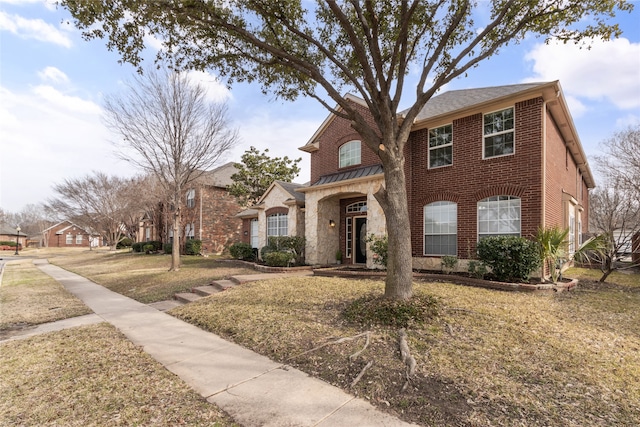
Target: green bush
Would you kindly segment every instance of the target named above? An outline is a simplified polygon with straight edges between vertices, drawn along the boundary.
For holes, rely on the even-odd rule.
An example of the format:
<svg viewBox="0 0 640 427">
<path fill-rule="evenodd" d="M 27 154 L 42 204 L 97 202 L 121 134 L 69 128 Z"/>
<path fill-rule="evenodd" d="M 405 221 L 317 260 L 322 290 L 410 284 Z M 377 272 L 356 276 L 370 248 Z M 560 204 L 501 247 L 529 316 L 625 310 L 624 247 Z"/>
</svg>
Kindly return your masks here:
<svg viewBox="0 0 640 427">
<path fill-rule="evenodd" d="M 456 256 L 446 255 L 441 257 L 441 265 L 443 270 L 448 274 L 452 272 L 456 267 L 458 263 L 458 259 Z"/>
<path fill-rule="evenodd" d="M 278 267 L 286 267 L 290 265 L 294 260 L 293 253 L 289 252 L 274 251 L 266 253 L 264 259 L 265 263 L 269 266 Z"/>
<path fill-rule="evenodd" d="M 154 245 L 148 243 L 143 246 L 143 251 L 147 254 L 149 254 L 155 252 L 154 249 Z"/>
<path fill-rule="evenodd" d="M 132 247 L 133 243 L 134 243 L 133 240 L 127 237 L 124 237 L 118 242 L 116 248 L 119 249 L 130 247 Z"/>
<path fill-rule="evenodd" d="M 146 243 L 147 242 L 136 242 L 131 245 L 133 253 L 134 252 L 135 252 L 139 253 L 143 251 L 143 248 Z"/>
<path fill-rule="evenodd" d="M 473 260 L 469 262 L 468 267 L 468 271 L 471 276 L 479 279 L 483 279 L 488 273 L 488 267 L 482 262 Z"/>
<path fill-rule="evenodd" d="M 292 256 L 296 265 L 304 265 L 304 252 L 306 240 L 301 236 L 271 236 L 268 240 L 268 244 L 260 250 L 261 259 L 266 262 L 266 257 L 269 252 L 289 252 Z"/>
<path fill-rule="evenodd" d="M 373 262 L 381 265 L 386 268 L 387 264 L 388 256 L 388 239 L 386 235 L 381 237 L 372 234 L 367 238 L 367 242 L 370 243 L 370 248 L 373 253 Z"/>
<path fill-rule="evenodd" d="M 491 267 L 493 273 L 499 281 L 527 281 L 531 272 L 540 266 L 539 248 L 537 243 L 521 237 L 513 236 L 491 236 L 481 239 L 478 243 L 477 248 L 479 259 L 487 265 Z"/>
<path fill-rule="evenodd" d="M 165 243 L 163 246 L 163 252 L 166 254 L 172 254 L 172 247 L 173 249 L 172 243 Z"/>
<path fill-rule="evenodd" d="M 0 241 L 0 246 L 9 246 L 14 247 L 16 246 L 16 242 L 14 241 Z"/>
<path fill-rule="evenodd" d="M 234 259 L 247 260 L 254 260 L 254 252 L 252 247 L 250 244 L 242 242 L 238 242 L 231 245 L 229 249 L 231 255 Z"/>
<path fill-rule="evenodd" d="M 185 242 L 185 254 L 188 255 L 199 255 L 201 251 L 202 245 L 202 241 L 198 239 L 190 239 Z"/>
</svg>

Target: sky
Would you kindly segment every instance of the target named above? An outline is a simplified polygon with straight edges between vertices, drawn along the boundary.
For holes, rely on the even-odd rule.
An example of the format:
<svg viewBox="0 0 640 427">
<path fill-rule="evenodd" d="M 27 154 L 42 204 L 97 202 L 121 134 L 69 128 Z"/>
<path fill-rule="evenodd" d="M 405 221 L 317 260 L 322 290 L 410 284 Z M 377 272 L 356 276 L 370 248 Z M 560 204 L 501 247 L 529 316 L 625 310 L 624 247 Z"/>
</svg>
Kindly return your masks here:
<svg viewBox="0 0 640 427">
<path fill-rule="evenodd" d="M 0 0 L 0 207 L 6 212 L 18 212 L 30 204 L 39 204 L 56 195 L 51 186 L 98 171 L 125 177 L 136 175 L 133 166 L 117 157 L 113 143 L 118 138 L 105 128 L 101 117 L 104 96 L 123 94 L 124 83 L 134 78 L 135 70 L 131 65 L 118 63 L 119 54 L 108 51 L 103 40 L 85 41 L 74 27 L 66 10 L 57 8 L 51 0 Z M 559 80 L 583 146 L 594 172 L 593 155 L 602 154 L 603 142 L 616 132 L 640 123 L 640 1 L 633 1 L 637 8 L 630 14 L 624 13 L 615 18 L 623 31 L 622 37 L 608 42 L 594 41 L 590 50 L 554 43 L 545 44 L 543 38 L 529 37 L 519 44 L 502 49 L 498 54 L 447 85 L 441 91 L 522 83 Z M 310 177 L 309 155 L 297 149 L 305 145 L 329 113 L 313 99 L 302 99 L 287 103 L 262 94 L 258 84 L 238 84 L 229 90 L 211 73 L 192 73 L 192 78 L 209 88 L 210 97 L 228 102 L 230 117 L 240 133 L 240 143 L 223 161 L 240 161 L 242 154 L 252 146 L 278 157 L 302 158 L 301 172 L 295 182 L 306 183 Z"/>
</svg>

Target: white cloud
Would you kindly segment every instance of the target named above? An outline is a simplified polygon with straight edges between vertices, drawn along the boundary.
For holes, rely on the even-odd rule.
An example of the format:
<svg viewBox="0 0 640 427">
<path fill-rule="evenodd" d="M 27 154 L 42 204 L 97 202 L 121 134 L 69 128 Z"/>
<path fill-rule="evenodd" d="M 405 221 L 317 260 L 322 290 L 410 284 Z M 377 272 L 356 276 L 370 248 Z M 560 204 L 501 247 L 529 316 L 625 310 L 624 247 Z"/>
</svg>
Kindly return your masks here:
<svg viewBox="0 0 640 427">
<path fill-rule="evenodd" d="M 207 72 L 201 71 L 193 71 L 194 70 L 186 72 L 191 81 L 199 84 L 206 89 L 208 101 L 217 102 L 221 102 L 232 99 L 232 94 L 224 84 L 219 81 L 218 77 Z"/>
<path fill-rule="evenodd" d="M 41 85 L 33 87 L 33 93 L 43 100 L 48 105 L 54 108 L 67 112 L 99 115 L 102 112 L 100 106 L 90 101 L 87 101 L 78 97 L 66 95 L 51 86 Z"/>
<path fill-rule="evenodd" d="M 591 49 L 580 49 L 579 46 L 552 41 L 548 44 L 537 44 L 531 51 L 526 54 L 525 59 L 534 62 L 533 69 L 535 75 L 525 81 L 545 81 L 560 80 L 565 93 L 576 98 L 598 101 L 606 100 L 614 105 L 619 109 L 631 109 L 640 107 L 640 43 L 632 43 L 627 39 L 621 38 L 606 42 L 600 39 L 592 40 Z"/>
<path fill-rule="evenodd" d="M 621 117 L 616 120 L 616 128 L 621 129 L 625 129 L 631 126 L 636 126 L 640 125 L 640 116 L 631 114 L 628 114 L 627 116 Z"/>
<path fill-rule="evenodd" d="M 48 81 L 55 83 L 68 83 L 69 80 L 66 74 L 57 68 L 50 66 L 37 73 L 41 80 Z"/>
<path fill-rule="evenodd" d="M 34 39 L 39 41 L 51 43 L 68 48 L 72 47 L 72 42 L 68 35 L 52 25 L 47 23 L 41 19 L 26 19 L 21 16 L 8 14 L 0 10 L 0 31 L 7 31 L 22 38 L 29 39 Z"/>
</svg>

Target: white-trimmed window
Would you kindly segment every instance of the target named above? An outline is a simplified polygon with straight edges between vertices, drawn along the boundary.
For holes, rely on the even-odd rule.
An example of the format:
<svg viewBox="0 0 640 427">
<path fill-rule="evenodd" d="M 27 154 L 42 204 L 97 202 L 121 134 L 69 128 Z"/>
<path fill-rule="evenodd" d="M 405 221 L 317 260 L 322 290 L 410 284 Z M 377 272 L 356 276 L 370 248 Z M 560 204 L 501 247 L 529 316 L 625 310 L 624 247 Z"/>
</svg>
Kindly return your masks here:
<svg viewBox="0 0 640 427">
<path fill-rule="evenodd" d="M 429 168 L 434 168 L 451 165 L 453 160 L 453 150 L 452 129 L 452 125 L 450 124 L 436 128 L 434 128 L 429 130 L 429 148 L 428 152 L 429 160 Z"/>
<path fill-rule="evenodd" d="M 81 245 L 83 241 L 83 237 L 82 234 L 77 234 L 76 237 L 76 243 L 77 245 Z"/>
<path fill-rule="evenodd" d="M 193 223 L 188 223 L 190 224 L 186 224 L 185 231 L 185 240 L 194 239 L 195 237 L 195 224 Z"/>
<path fill-rule="evenodd" d="M 573 205 L 569 205 L 568 220 L 568 227 L 569 231 L 568 236 L 568 249 L 569 255 L 573 255 L 575 252 L 576 234 L 575 225 L 576 221 L 575 216 L 575 208 Z"/>
<path fill-rule="evenodd" d="M 502 235 L 508 235 L 521 236 L 521 201 L 519 197 L 501 195 L 487 198 L 478 202 L 478 238 Z"/>
<path fill-rule="evenodd" d="M 345 218 L 346 229 L 345 230 L 346 239 L 345 258 L 351 258 L 352 254 L 353 232 L 353 218 L 354 217 L 350 216 Z"/>
<path fill-rule="evenodd" d="M 346 212 L 349 213 L 353 213 L 366 212 L 367 210 L 367 203 L 366 201 L 362 201 L 360 202 L 352 203 L 346 207 Z"/>
<path fill-rule="evenodd" d="M 483 118 L 483 158 L 488 158 L 506 155 L 513 154 L 515 150 L 514 137 L 514 107 L 509 108 L 485 114 Z"/>
<path fill-rule="evenodd" d="M 457 255 L 457 204 L 453 202 L 443 201 L 438 201 L 424 206 L 424 255 Z"/>
<path fill-rule="evenodd" d="M 361 141 L 356 140 L 345 143 L 339 149 L 339 167 L 342 168 L 349 166 L 355 165 L 359 165 L 361 162 Z"/>
<path fill-rule="evenodd" d="M 67 234 L 66 237 L 66 244 L 69 245 L 73 244 L 73 235 L 71 234 Z"/>
<path fill-rule="evenodd" d="M 288 215 L 283 213 L 278 213 L 267 216 L 267 237 L 274 236 L 288 236 Z"/>
<path fill-rule="evenodd" d="M 259 232 L 258 234 L 259 227 L 259 223 L 257 218 L 253 218 L 250 222 L 250 236 L 251 244 L 252 248 L 258 248 L 259 246 Z"/>
<path fill-rule="evenodd" d="M 192 208 L 195 207 L 195 190 L 193 189 L 189 189 L 186 194 L 186 205 L 188 208 Z"/>
</svg>

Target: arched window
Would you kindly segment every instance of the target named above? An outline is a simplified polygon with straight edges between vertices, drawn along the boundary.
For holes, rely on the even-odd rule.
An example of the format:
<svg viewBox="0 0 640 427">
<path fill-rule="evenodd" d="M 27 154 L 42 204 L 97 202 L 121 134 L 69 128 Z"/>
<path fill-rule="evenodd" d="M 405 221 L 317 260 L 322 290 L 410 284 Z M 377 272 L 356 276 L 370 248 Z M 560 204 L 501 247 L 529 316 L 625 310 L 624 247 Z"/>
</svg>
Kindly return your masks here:
<svg viewBox="0 0 640 427">
<path fill-rule="evenodd" d="M 283 213 L 278 213 L 267 216 L 267 237 L 274 236 L 288 236 L 288 215 Z"/>
<path fill-rule="evenodd" d="M 438 201 L 424 206 L 424 255 L 457 255 L 457 204 L 453 202 L 443 201 Z"/>
<path fill-rule="evenodd" d="M 339 149 L 339 167 L 341 168 L 354 165 L 357 165 L 361 163 L 361 143 L 359 140 L 356 140 L 345 143 Z"/>
<path fill-rule="evenodd" d="M 478 238 L 501 235 L 510 235 L 521 236 L 521 199 L 514 196 L 506 196 L 502 195 L 487 198 L 478 202 Z"/>
</svg>

